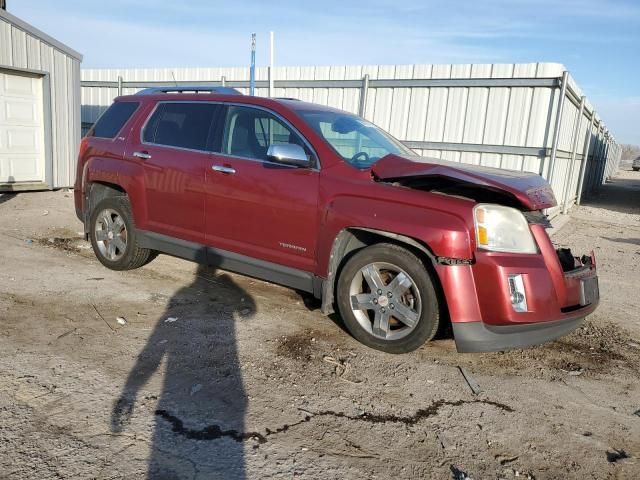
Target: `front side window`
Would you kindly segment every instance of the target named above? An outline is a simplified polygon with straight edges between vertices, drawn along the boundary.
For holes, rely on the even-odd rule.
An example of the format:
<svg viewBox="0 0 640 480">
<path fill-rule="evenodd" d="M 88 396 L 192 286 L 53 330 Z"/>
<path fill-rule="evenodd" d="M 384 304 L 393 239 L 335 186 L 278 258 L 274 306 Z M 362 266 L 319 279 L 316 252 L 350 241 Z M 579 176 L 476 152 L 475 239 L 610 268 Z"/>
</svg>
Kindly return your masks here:
<svg viewBox="0 0 640 480">
<path fill-rule="evenodd" d="M 217 108 L 215 104 L 200 102 L 169 102 L 161 103 L 147 123 L 143 133 L 143 142 L 148 143 L 197 150 L 206 150 L 208 144 L 212 122 Z"/>
<path fill-rule="evenodd" d="M 311 160 L 312 153 L 300 136 L 277 117 L 263 110 L 255 108 L 242 106 L 229 106 L 227 112 L 221 150 L 223 154 L 253 159 L 268 160 L 267 153 L 270 145 L 285 144 L 296 144 L 302 147 Z"/>
<path fill-rule="evenodd" d="M 91 131 L 89 132 L 88 136 L 111 139 L 116 136 L 138 107 L 140 103 L 136 102 L 116 102 L 109 107 L 100 117 Z"/>
<path fill-rule="evenodd" d="M 359 117 L 347 113 L 324 110 L 310 110 L 308 111 L 298 111 L 305 122 L 330 144 L 333 148 L 344 160 L 358 168 L 367 168 L 383 157 L 389 154 L 408 155 L 416 154 L 386 132 L 373 124 Z"/>
</svg>

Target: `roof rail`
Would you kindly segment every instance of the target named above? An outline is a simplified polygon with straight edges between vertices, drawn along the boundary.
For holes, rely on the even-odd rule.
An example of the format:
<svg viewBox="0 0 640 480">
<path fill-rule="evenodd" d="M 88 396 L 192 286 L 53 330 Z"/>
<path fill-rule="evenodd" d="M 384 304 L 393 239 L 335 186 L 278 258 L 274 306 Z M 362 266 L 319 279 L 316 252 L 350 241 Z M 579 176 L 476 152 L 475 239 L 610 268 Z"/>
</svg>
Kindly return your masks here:
<svg viewBox="0 0 640 480">
<path fill-rule="evenodd" d="M 189 85 L 185 86 L 181 86 L 153 87 L 144 89 L 138 92 L 137 95 L 149 95 L 163 93 L 192 93 L 205 92 L 215 94 L 242 95 L 242 93 L 234 88 L 221 86 L 206 86 Z"/>
</svg>

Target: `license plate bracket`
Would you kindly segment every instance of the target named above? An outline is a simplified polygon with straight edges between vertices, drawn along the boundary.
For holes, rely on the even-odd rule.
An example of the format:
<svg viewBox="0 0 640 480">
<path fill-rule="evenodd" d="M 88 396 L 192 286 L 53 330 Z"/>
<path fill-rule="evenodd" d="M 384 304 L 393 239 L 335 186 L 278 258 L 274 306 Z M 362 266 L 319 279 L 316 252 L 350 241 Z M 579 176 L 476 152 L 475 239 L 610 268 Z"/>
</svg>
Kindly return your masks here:
<svg viewBox="0 0 640 480">
<path fill-rule="evenodd" d="M 580 305 L 583 306 L 589 305 L 595 303 L 599 300 L 599 293 L 598 276 L 587 278 L 581 280 L 580 293 Z"/>
</svg>

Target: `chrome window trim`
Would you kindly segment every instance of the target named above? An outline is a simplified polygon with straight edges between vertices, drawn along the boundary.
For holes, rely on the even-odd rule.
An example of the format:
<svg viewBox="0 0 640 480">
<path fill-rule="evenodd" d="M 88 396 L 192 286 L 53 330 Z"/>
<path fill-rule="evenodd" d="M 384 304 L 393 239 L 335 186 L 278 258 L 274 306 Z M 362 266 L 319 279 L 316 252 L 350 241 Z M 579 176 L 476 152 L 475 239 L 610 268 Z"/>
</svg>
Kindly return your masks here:
<svg viewBox="0 0 640 480">
<path fill-rule="evenodd" d="M 257 163 L 266 164 L 292 169 L 298 170 L 302 170 L 314 172 L 319 172 L 320 170 L 315 167 L 311 167 L 307 168 L 301 167 L 295 165 L 276 162 L 248 157 L 244 157 L 236 155 L 227 154 L 223 153 L 213 152 L 212 155 L 238 160 L 242 160 L 249 161 Z"/>
<path fill-rule="evenodd" d="M 243 157 L 216 152 L 212 150 L 201 150 L 154 143 L 144 141 L 144 132 L 149 122 L 161 104 L 172 103 L 190 104 L 194 103 L 198 104 L 201 103 L 226 106 L 234 106 L 258 109 L 266 112 L 274 116 L 281 121 L 302 139 L 305 144 L 312 153 L 315 159 L 314 165 L 307 170 L 320 171 L 321 167 L 320 158 L 316 151 L 311 144 L 299 130 L 280 114 L 262 106 L 237 102 L 209 101 L 179 100 L 161 100 L 156 103 L 154 107 L 148 115 L 139 132 L 139 141 L 141 145 L 147 145 L 156 147 L 216 155 L 271 164 L 281 166 L 285 166 L 293 168 L 305 168 L 292 165 L 286 165 L 281 163 L 250 157 Z"/>
</svg>

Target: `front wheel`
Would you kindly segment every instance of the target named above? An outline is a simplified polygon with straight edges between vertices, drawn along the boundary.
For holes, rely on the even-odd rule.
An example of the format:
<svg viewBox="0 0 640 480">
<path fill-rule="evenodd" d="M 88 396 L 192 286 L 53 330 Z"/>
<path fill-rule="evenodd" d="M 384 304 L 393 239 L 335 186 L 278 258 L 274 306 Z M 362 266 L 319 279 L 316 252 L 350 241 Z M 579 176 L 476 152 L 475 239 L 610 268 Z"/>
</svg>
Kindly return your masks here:
<svg viewBox="0 0 640 480">
<path fill-rule="evenodd" d="M 118 197 L 108 197 L 99 202 L 91 212 L 90 221 L 90 230 L 89 235 L 94 252 L 99 261 L 105 266 L 113 270 L 128 270 L 140 267 L 150 262 L 155 256 L 155 252 L 138 246 L 137 235 L 129 202 L 127 197 L 122 196 Z"/>
<path fill-rule="evenodd" d="M 355 338 L 367 346 L 390 353 L 406 353 L 414 350 L 434 337 L 439 327 L 439 308 L 438 299 L 431 276 L 419 258 L 409 251 L 396 245 L 383 243 L 371 246 L 360 250 L 349 259 L 340 273 L 337 288 L 337 297 L 338 307 L 346 327 Z"/>
</svg>

